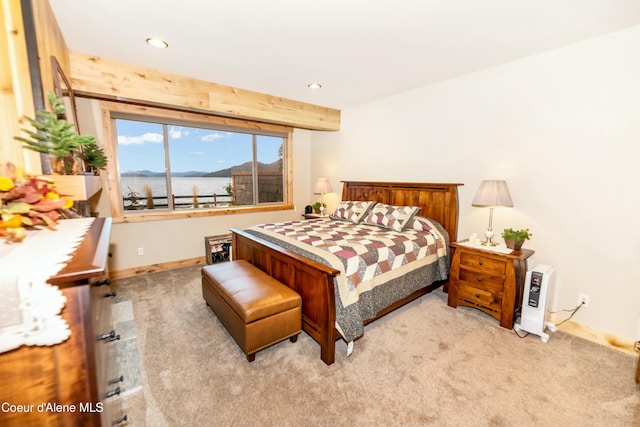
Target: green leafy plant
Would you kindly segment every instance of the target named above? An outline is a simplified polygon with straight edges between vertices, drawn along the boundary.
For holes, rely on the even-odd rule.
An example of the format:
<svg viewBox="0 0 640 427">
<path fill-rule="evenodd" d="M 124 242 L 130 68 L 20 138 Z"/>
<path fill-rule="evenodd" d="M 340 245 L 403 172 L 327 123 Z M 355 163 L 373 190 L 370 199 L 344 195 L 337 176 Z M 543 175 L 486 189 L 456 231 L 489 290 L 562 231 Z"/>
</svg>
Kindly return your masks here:
<svg viewBox="0 0 640 427">
<path fill-rule="evenodd" d="M 313 208 L 315 213 L 320 213 L 322 212 L 321 208 L 326 208 L 326 204 L 319 202 L 314 202 L 316 203 L 312 204 L 312 208 Z"/>
<path fill-rule="evenodd" d="M 99 170 L 105 169 L 107 165 L 107 159 L 104 150 L 94 141 L 87 144 L 83 146 L 82 152 L 82 156 L 84 160 L 85 165 L 85 169 L 89 172 L 99 173 Z"/>
<path fill-rule="evenodd" d="M 54 92 L 47 92 L 47 98 L 52 110 L 36 110 L 36 118 L 24 117 L 35 129 L 22 129 L 29 137 L 18 136 L 14 138 L 22 142 L 24 148 L 54 156 L 55 160 L 53 164 L 54 172 L 67 175 L 74 174 L 77 170 L 78 159 L 82 159 L 82 147 L 96 142 L 93 135 L 78 135 L 75 131 L 74 124 L 65 120 L 65 107 L 62 99 L 56 96 Z"/>
<path fill-rule="evenodd" d="M 514 230 L 511 228 L 505 228 L 502 233 L 502 237 L 506 240 L 513 240 L 515 243 L 522 242 L 529 239 L 532 235 L 529 230 L 530 229 Z"/>
<path fill-rule="evenodd" d="M 223 187 L 230 199 L 230 205 L 235 205 L 234 194 L 235 194 L 234 189 L 234 188 L 231 182 L 229 182 L 227 186 Z"/>
</svg>

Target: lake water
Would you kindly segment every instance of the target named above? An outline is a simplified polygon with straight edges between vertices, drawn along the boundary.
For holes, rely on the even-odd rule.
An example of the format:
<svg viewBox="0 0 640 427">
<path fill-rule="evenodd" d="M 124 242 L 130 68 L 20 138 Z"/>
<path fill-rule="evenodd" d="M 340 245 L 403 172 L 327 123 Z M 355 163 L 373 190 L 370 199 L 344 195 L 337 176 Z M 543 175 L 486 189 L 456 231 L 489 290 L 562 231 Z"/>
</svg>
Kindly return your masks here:
<svg viewBox="0 0 640 427">
<path fill-rule="evenodd" d="M 229 202 L 225 188 L 231 183 L 231 178 L 201 177 L 176 177 L 171 180 L 172 188 L 172 192 L 176 197 L 181 196 L 188 196 L 188 198 L 182 199 L 176 199 L 176 203 L 192 203 L 193 187 L 197 186 L 198 202 L 204 204 L 213 202 L 213 197 L 199 197 L 213 195 L 224 196 L 219 201 Z M 158 199 L 158 197 L 166 197 L 167 192 L 166 187 L 166 179 L 163 177 L 121 177 L 121 190 L 123 198 L 129 196 L 133 190 L 139 198 L 145 198 L 144 185 L 150 186 L 156 204 L 167 204 L 166 199 Z M 139 204 L 145 205 L 143 199 Z"/>
</svg>

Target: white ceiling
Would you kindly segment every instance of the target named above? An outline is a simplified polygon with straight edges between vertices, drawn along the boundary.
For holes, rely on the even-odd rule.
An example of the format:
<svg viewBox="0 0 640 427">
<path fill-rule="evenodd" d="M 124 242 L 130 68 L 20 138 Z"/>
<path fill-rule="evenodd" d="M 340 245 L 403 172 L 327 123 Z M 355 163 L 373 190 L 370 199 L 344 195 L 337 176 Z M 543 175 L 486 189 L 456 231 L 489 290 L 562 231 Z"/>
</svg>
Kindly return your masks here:
<svg viewBox="0 0 640 427">
<path fill-rule="evenodd" d="M 341 109 L 398 93 L 632 26 L 640 24 L 640 0 L 242 0 L 49 0 L 69 49 L 73 51 L 314 104 Z M 169 49 L 154 49 L 144 43 L 149 36 L 163 37 L 169 44 Z M 323 87 L 315 92 L 307 88 L 309 82 L 320 82 Z"/>
</svg>

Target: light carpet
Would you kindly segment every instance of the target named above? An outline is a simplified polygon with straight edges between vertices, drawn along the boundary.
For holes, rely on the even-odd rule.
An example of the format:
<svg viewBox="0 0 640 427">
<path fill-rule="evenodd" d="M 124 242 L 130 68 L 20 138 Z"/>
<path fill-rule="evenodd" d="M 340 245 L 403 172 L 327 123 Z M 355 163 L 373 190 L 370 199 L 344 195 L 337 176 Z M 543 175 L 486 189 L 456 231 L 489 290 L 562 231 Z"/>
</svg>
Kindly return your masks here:
<svg viewBox="0 0 640 427">
<path fill-rule="evenodd" d="M 120 398 L 141 390 L 142 386 L 142 381 L 137 341 L 137 336 L 134 319 L 131 299 L 129 295 L 117 294 L 112 303 L 112 317 L 114 324 L 114 329 L 121 338 L 115 342 L 118 371 L 118 375 L 122 376 L 122 381 L 115 384 L 121 389 Z"/>
<path fill-rule="evenodd" d="M 521 339 L 512 331 L 499 327 L 497 321 L 474 309 L 462 307 L 452 309 L 446 305 L 446 295 L 440 289 L 405 306 L 367 326 L 364 337 L 356 341 L 354 353 L 347 358 L 345 342 L 337 341 L 336 363 L 328 367 L 319 358 L 319 346 L 303 332 L 296 344 L 287 340 L 258 353 L 254 362 L 250 363 L 203 300 L 199 266 L 114 281 L 114 289 L 131 300 L 140 360 L 142 390 L 121 398 L 131 426 L 634 426 L 640 425 L 640 394 L 633 380 L 635 357 L 561 332 L 554 333 L 546 344 L 533 335 Z"/>
</svg>

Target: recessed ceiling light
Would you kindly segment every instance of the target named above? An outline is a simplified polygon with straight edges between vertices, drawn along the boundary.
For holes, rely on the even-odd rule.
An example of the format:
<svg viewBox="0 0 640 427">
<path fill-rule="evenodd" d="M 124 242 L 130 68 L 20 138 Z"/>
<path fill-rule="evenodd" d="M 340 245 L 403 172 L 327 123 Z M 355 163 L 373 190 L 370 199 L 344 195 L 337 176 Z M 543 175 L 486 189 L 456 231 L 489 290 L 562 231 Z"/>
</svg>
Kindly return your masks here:
<svg viewBox="0 0 640 427">
<path fill-rule="evenodd" d="M 309 85 L 308 83 L 308 88 L 311 89 L 320 89 L 322 86 L 318 83 L 310 83 Z"/>
<path fill-rule="evenodd" d="M 168 43 L 158 38 L 147 38 L 146 41 L 147 44 L 153 47 L 160 48 L 166 48 L 168 47 Z"/>
</svg>

